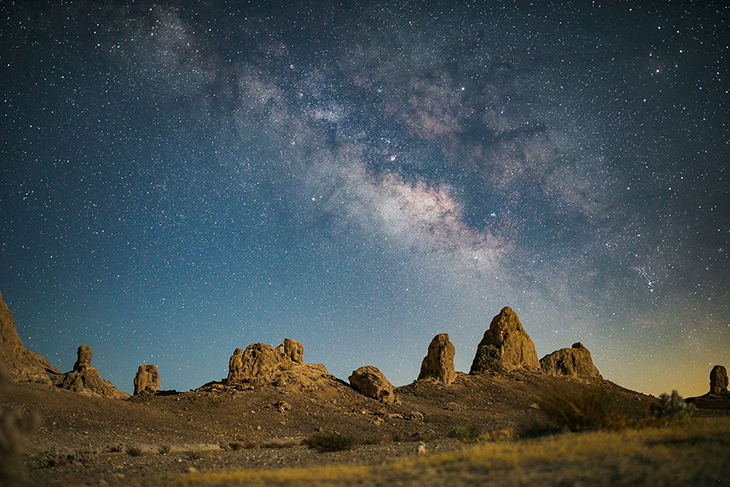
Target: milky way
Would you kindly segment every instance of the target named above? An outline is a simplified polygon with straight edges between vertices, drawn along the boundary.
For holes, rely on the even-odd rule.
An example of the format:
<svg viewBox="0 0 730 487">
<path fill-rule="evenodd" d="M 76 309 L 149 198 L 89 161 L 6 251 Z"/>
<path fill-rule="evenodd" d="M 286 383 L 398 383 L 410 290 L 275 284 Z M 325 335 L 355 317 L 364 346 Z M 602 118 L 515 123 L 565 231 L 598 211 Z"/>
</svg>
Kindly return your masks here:
<svg viewBox="0 0 730 487">
<path fill-rule="evenodd" d="M 730 199 L 727 176 L 730 159 L 728 8 L 697 5 L 662 7 L 631 2 L 584 5 L 511 2 L 464 5 L 393 2 L 366 5 L 289 3 L 284 7 L 242 7 L 236 2 L 112 5 L 89 2 L 46 6 L 18 2 L 2 5 L 0 192 L 0 290 L 15 315 L 24 344 L 64 371 L 71 370 L 78 344 L 91 344 L 100 374 L 129 392 L 138 364 L 157 363 L 164 389 L 186 390 L 224 377 L 232 350 L 258 341 L 278 346 L 286 336 L 304 342 L 306 362 L 324 363 L 340 379 L 361 365 L 377 365 L 395 385 L 414 381 L 433 334 L 448 332 L 457 349 L 456 368 L 467 372 L 480 337 L 503 306 L 512 306 L 533 339 L 540 357 L 579 340 L 587 346 L 604 377 L 627 387 L 656 394 L 674 389 L 689 395 L 705 393 L 713 364 L 727 364 L 730 341 Z"/>
</svg>

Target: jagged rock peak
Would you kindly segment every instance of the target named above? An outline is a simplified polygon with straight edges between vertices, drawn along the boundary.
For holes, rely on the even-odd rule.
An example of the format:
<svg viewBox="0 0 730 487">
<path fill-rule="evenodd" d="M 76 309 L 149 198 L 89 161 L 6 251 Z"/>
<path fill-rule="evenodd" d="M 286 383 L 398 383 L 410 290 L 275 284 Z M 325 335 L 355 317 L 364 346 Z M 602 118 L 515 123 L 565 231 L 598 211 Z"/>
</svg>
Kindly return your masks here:
<svg viewBox="0 0 730 487">
<path fill-rule="evenodd" d="M 542 370 L 549 374 L 557 376 L 566 376 L 578 379 L 592 380 L 601 378 L 600 373 L 593 363 L 591 354 L 588 349 L 584 347 L 582 343 L 576 342 L 571 347 L 558 350 L 542 358 L 540 362 Z"/>
<path fill-rule="evenodd" d="M 446 384 L 452 383 L 456 379 L 456 374 L 454 365 L 455 347 L 450 341 L 448 333 L 443 333 L 435 336 L 432 340 L 428 348 L 427 356 L 423 359 L 418 379 L 423 379 L 428 377 L 432 377 Z"/>
<path fill-rule="evenodd" d="M 540 370 L 540 365 L 533 341 L 525 331 L 516 313 L 509 307 L 505 307 L 492 320 L 489 327 L 478 346 L 476 354 L 469 373 L 474 374 L 487 372 L 500 373 L 515 369 Z"/>
</svg>

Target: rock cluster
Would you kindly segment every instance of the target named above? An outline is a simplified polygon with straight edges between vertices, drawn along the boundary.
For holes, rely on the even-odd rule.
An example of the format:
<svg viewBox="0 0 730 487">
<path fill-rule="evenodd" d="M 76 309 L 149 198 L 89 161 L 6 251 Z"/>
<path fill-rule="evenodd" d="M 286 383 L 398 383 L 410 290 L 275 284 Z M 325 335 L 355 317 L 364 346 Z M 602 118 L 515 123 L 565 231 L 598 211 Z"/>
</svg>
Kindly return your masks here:
<svg viewBox="0 0 730 487">
<path fill-rule="evenodd" d="M 363 395 L 373 398 L 385 404 L 392 404 L 395 400 L 394 389 L 392 385 L 378 368 L 373 366 L 363 366 L 354 371 L 348 379 L 352 387 Z"/>
<path fill-rule="evenodd" d="M 431 377 L 446 384 L 452 383 L 456 377 L 456 373 L 454 365 L 455 349 L 454 345 L 450 342 L 448 334 L 444 333 L 435 336 L 429 345 L 427 356 L 423 359 L 418 379 L 422 379 Z"/>
<path fill-rule="evenodd" d="M 97 369 L 91 365 L 92 351 L 88 345 L 82 345 L 78 348 L 77 355 L 77 360 L 72 371 L 64 374 L 58 386 L 76 393 L 96 395 L 114 398 L 125 398 L 129 396 L 128 394 L 115 388 L 111 382 L 100 377 Z"/>
<path fill-rule="evenodd" d="M 13 380 L 38 382 L 50 384 L 60 376 L 60 371 L 49 364 L 47 360 L 42 356 L 25 348 L 17 332 L 17 328 L 12 313 L 2 298 L 2 294 L 0 292 L 0 365 L 4 366 Z"/>
<path fill-rule="evenodd" d="M 710 376 L 710 394 L 726 394 L 728 391 L 728 378 L 727 371 L 725 367 L 720 365 L 715 365 L 711 371 Z"/>
<path fill-rule="evenodd" d="M 153 364 L 144 364 L 139 366 L 139 367 L 134 380 L 134 395 L 137 395 L 147 393 L 154 393 L 160 390 L 160 378 L 157 366 Z"/>
<path fill-rule="evenodd" d="M 500 373 L 516 369 L 539 370 L 540 364 L 533 341 L 525 331 L 516 313 L 509 307 L 505 307 L 492 320 L 489 327 L 478 346 L 476 354 L 469 373 L 474 374 L 487 372 Z"/>
<path fill-rule="evenodd" d="M 572 378 L 590 380 L 597 379 L 601 379 L 601 375 L 593 363 L 591 355 L 588 349 L 584 347 L 582 343 L 576 342 L 571 347 L 558 350 L 542 358 L 540 362 L 542 370 L 551 375 L 560 376 L 567 376 Z"/>
</svg>

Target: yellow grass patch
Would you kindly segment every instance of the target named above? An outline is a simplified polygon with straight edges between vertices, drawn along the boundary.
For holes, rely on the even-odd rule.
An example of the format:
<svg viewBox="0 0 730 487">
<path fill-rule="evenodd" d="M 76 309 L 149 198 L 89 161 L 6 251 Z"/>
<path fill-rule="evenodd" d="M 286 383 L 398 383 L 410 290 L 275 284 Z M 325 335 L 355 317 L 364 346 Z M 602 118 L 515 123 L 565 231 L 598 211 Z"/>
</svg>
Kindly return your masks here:
<svg viewBox="0 0 730 487">
<path fill-rule="evenodd" d="M 385 485 L 408 486 L 445 485 L 456 487 L 471 485 L 502 486 L 543 485 L 720 485 L 730 477 L 728 457 L 730 450 L 730 418 L 689 421 L 662 428 L 569 434 L 539 439 L 479 444 L 448 453 L 396 461 L 382 466 L 361 466 L 341 465 L 296 469 L 185 474 L 173 479 L 159 479 L 158 485 L 221 486 L 243 485 L 250 486 L 340 486 Z"/>
</svg>

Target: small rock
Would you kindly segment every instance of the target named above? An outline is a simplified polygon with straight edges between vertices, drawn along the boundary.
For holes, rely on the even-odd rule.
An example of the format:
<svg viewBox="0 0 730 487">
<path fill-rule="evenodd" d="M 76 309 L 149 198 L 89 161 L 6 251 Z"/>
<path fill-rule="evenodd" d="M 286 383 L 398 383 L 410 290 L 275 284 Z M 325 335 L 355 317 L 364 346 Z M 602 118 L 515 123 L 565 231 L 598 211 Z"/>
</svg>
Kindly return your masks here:
<svg viewBox="0 0 730 487">
<path fill-rule="evenodd" d="M 424 416 L 421 412 L 413 411 L 406 416 L 406 419 L 413 421 L 422 421 L 424 420 Z"/>
<path fill-rule="evenodd" d="M 417 447 L 417 454 L 419 455 L 423 455 L 427 454 L 427 450 L 426 445 L 424 442 L 420 442 Z"/>
<path fill-rule="evenodd" d="M 198 471 L 197 469 L 191 466 L 191 467 L 188 468 L 187 471 L 192 474 L 195 473 L 199 472 Z"/>
<path fill-rule="evenodd" d="M 291 409 L 291 405 L 288 403 L 284 401 L 279 401 L 275 406 L 278 412 L 282 413 Z"/>
<path fill-rule="evenodd" d="M 394 389 L 392 385 L 378 368 L 373 366 L 363 366 L 354 371 L 348 379 L 352 387 L 364 395 L 376 399 L 385 404 L 392 404 L 395 400 Z"/>
</svg>

